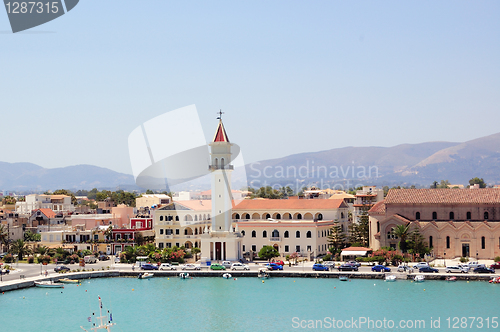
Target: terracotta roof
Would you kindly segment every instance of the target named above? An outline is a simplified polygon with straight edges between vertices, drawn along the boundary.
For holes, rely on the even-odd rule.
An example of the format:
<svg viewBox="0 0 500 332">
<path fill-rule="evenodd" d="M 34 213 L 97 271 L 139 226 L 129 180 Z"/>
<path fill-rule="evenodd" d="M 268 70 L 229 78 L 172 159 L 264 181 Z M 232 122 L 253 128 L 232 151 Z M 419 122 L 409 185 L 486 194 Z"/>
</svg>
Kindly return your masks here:
<svg viewBox="0 0 500 332">
<path fill-rule="evenodd" d="M 43 209 L 38 209 L 34 211 L 37 212 L 35 211 L 40 211 L 48 218 L 55 218 L 56 215 L 54 211 L 50 209 L 46 208 L 41 208 Z"/>
<path fill-rule="evenodd" d="M 226 133 L 222 120 L 219 120 L 219 122 L 216 133 L 214 137 L 213 142 L 225 142 L 229 143 L 229 140 Z"/>
<path fill-rule="evenodd" d="M 233 201 L 233 211 L 264 210 L 326 210 L 342 208 L 349 208 L 342 199 L 333 200 L 327 199 L 269 199 L 249 200 L 248 199 L 239 201 Z M 192 210 L 211 211 L 212 200 L 190 200 L 188 201 L 177 201 L 176 203 Z"/>
<path fill-rule="evenodd" d="M 481 189 L 398 189 L 390 189 L 388 194 L 385 200 L 385 204 L 500 204 L 500 192 L 498 189 L 488 188 L 483 188 Z"/>
<path fill-rule="evenodd" d="M 377 202 L 368 212 L 371 214 L 385 214 L 386 210 L 385 201 L 379 201 L 381 202 Z"/>
</svg>

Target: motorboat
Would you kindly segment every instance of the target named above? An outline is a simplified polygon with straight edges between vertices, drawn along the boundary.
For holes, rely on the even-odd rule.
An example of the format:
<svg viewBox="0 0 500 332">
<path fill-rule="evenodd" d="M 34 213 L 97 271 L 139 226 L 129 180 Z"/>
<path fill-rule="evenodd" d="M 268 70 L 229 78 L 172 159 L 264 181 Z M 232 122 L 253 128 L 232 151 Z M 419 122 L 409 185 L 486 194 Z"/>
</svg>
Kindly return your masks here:
<svg viewBox="0 0 500 332">
<path fill-rule="evenodd" d="M 397 280 L 397 279 L 396 275 L 386 275 L 385 280 L 385 281 L 389 282 L 393 282 Z"/>
<path fill-rule="evenodd" d="M 444 280 L 449 281 L 453 282 L 458 280 L 457 279 L 455 276 L 454 276 L 450 277 L 448 277 Z"/>
<path fill-rule="evenodd" d="M 340 281 L 348 281 L 349 279 L 347 275 L 340 275 L 339 278 Z"/>
<path fill-rule="evenodd" d="M 141 273 L 138 275 L 138 279 L 149 279 L 153 277 L 155 275 L 151 273 Z"/>
<path fill-rule="evenodd" d="M 259 268 L 258 274 L 258 278 L 263 279 L 269 279 L 270 275 L 267 270 L 266 268 L 261 268 L 260 270 Z"/>
<path fill-rule="evenodd" d="M 52 281 L 36 281 L 34 282 L 36 287 L 47 288 L 63 288 L 65 284 L 61 283 L 55 283 Z"/>
<path fill-rule="evenodd" d="M 183 272 L 179 274 L 179 277 L 182 279 L 188 279 L 189 277 L 189 273 Z"/>
<path fill-rule="evenodd" d="M 228 273 L 225 273 L 221 276 L 225 279 L 229 279 L 232 278 L 232 275 Z"/>
<path fill-rule="evenodd" d="M 102 330 L 108 331 L 111 331 L 110 327 L 116 325 L 113 321 L 112 314 L 108 309 L 104 316 L 102 313 L 103 304 L 99 295 L 99 316 L 95 316 L 97 315 L 93 312 L 92 311 L 92 315 L 88 317 L 89 324 L 90 323 L 92 323 L 92 328 L 89 330 L 93 331 Z M 82 326 L 80 326 L 83 330 L 89 332 Z"/>
<path fill-rule="evenodd" d="M 80 282 L 80 280 L 74 279 L 65 278 L 57 280 L 62 283 L 69 284 L 79 284 Z"/>
<path fill-rule="evenodd" d="M 413 280 L 416 282 L 424 282 L 425 280 L 425 276 L 421 275 L 416 275 L 418 276 L 415 276 Z"/>
<path fill-rule="evenodd" d="M 493 277 L 493 278 L 489 280 L 489 284 L 490 283 L 500 284 L 500 277 Z"/>
</svg>

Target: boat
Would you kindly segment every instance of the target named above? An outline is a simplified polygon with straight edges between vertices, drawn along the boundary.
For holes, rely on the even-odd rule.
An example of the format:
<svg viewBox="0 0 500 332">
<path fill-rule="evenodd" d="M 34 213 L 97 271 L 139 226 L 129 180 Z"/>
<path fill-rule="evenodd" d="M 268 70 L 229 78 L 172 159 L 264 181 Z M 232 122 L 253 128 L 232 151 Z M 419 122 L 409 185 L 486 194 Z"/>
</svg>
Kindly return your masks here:
<svg viewBox="0 0 500 332">
<path fill-rule="evenodd" d="M 183 272 L 179 274 L 179 277 L 182 279 L 188 279 L 189 277 L 189 273 Z"/>
<path fill-rule="evenodd" d="M 61 283 L 55 283 L 52 281 L 40 281 L 38 282 L 36 281 L 34 282 L 36 287 L 47 288 L 63 288 L 65 284 Z"/>
<path fill-rule="evenodd" d="M 266 268 L 261 268 L 260 270 L 259 268 L 258 274 L 258 278 L 263 279 L 269 279 L 270 276 Z"/>
<path fill-rule="evenodd" d="M 138 275 L 138 279 L 149 279 L 153 277 L 155 275 L 151 273 L 141 273 Z"/>
<path fill-rule="evenodd" d="M 389 282 L 393 282 L 397 280 L 397 279 L 396 275 L 388 275 L 385 277 L 385 281 Z"/>
<path fill-rule="evenodd" d="M 448 281 L 452 281 L 453 282 L 457 280 L 458 279 L 454 276 L 450 277 L 448 277 L 444 280 Z"/>
<path fill-rule="evenodd" d="M 500 277 L 493 277 L 493 278 L 489 280 L 489 284 L 490 283 L 500 284 Z"/>
<path fill-rule="evenodd" d="M 79 284 L 80 282 L 80 280 L 65 278 L 57 280 L 62 283 L 69 284 Z"/>
<path fill-rule="evenodd" d="M 88 321 L 92 324 L 92 328 L 89 330 L 93 331 L 102 330 L 111 331 L 110 327 L 116 325 L 116 324 L 112 322 L 112 315 L 108 309 L 106 314 L 103 317 L 102 310 L 103 307 L 102 302 L 100 296 L 99 297 L 99 315 L 100 316 L 96 317 L 95 313 L 92 313 L 92 316 L 88 317 Z M 82 326 L 80 326 L 83 330 L 89 332 Z"/>
<path fill-rule="evenodd" d="M 418 276 L 415 276 L 413 280 L 416 282 L 424 282 L 425 280 L 425 276 L 421 275 L 416 275 Z"/>
<path fill-rule="evenodd" d="M 225 273 L 221 276 L 225 279 L 229 279 L 232 278 L 232 275 L 228 273 Z"/>
<path fill-rule="evenodd" d="M 347 275 L 340 275 L 339 278 L 340 281 L 348 281 L 348 279 L 349 279 Z"/>
</svg>

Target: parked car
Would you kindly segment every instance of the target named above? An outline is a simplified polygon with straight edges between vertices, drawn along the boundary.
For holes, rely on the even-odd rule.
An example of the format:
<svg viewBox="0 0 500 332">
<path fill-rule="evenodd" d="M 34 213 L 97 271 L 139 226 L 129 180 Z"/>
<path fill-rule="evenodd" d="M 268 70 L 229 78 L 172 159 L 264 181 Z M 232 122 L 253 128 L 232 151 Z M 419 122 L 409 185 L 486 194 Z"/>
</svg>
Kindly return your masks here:
<svg viewBox="0 0 500 332">
<path fill-rule="evenodd" d="M 314 264 L 312 268 L 313 271 L 329 271 L 329 267 L 325 265 L 321 264 Z"/>
<path fill-rule="evenodd" d="M 275 263 L 270 263 L 266 264 L 267 269 L 270 270 L 283 270 L 283 266 L 279 265 Z"/>
<path fill-rule="evenodd" d="M 399 265 L 397 269 L 397 272 L 407 272 L 411 273 L 413 272 L 413 268 L 409 266 L 405 265 Z"/>
<path fill-rule="evenodd" d="M 469 262 L 461 265 L 464 266 L 471 268 L 469 269 L 474 269 L 480 266 L 486 266 L 483 264 L 481 264 L 477 261 L 471 261 L 473 262 Z"/>
<path fill-rule="evenodd" d="M 391 272 L 391 269 L 388 267 L 381 265 L 376 265 L 371 268 L 371 271 L 376 272 Z"/>
<path fill-rule="evenodd" d="M 149 263 L 145 263 L 140 266 L 141 271 L 142 270 L 157 270 L 159 269 L 157 265 L 154 265 Z"/>
<path fill-rule="evenodd" d="M 240 263 L 233 263 L 231 267 L 231 270 L 248 270 L 250 269 L 248 265 Z"/>
<path fill-rule="evenodd" d="M 231 267 L 232 263 L 229 261 L 224 261 L 223 260 L 222 265 L 226 267 L 226 269 L 232 268 Z"/>
<path fill-rule="evenodd" d="M 488 268 L 484 266 L 480 266 L 476 267 L 473 271 L 476 273 L 495 273 L 495 270 L 490 268 Z"/>
<path fill-rule="evenodd" d="M 426 262 L 420 262 L 416 264 L 412 267 L 415 269 L 419 269 L 423 267 L 429 267 L 429 264 Z"/>
<path fill-rule="evenodd" d="M 429 266 L 422 266 L 424 267 L 419 268 L 419 272 L 422 273 L 437 273 L 439 272 L 438 269 L 433 268 Z"/>
<path fill-rule="evenodd" d="M 212 264 L 210 266 L 211 271 L 212 270 L 226 270 L 226 267 L 220 264 L 216 263 Z"/>
<path fill-rule="evenodd" d="M 335 262 L 333 261 L 325 261 L 321 264 L 327 266 L 331 269 L 331 268 L 335 267 Z"/>
<path fill-rule="evenodd" d="M 85 256 L 84 259 L 85 263 L 88 264 L 97 263 L 97 259 L 96 257 L 92 255 L 87 255 L 89 256 Z"/>
<path fill-rule="evenodd" d="M 496 262 L 489 267 L 492 269 L 500 269 L 500 262 Z"/>
<path fill-rule="evenodd" d="M 340 271 L 358 271 L 358 267 L 356 266 L 355 266 L 348 264 L 344 264 L 336 268 Z"/>
<path fill-rule="evenodd" d="M 70 268 L 63 265 L 59 265 L 61 266 L 58 266 L 55 268 L 54 269 L 55 272 L 70 271 Z"/>
<path fill-rule="evenodd" d="M 284 262 L 281 260 L 277 260 L 279 261 L 274 261 L 273 263 L 283 266 L 284 266 Z"/>
<path fill-rule="evenodd" d="M 359 268 L 361 265 L 361 263 L 354 261 L 350 261 L 345 264 L 347 264 L 355 266 Z"/>
<path fill-rule="evenodd" d="M 169 263 L 162 263 L 159 268 L 159 270 L 176 270 L 176 267 L 172 265 Z"/>
<path fill-rule="evenodd" d="M 99 256 L 99 260 L 101 261 L 105 261 L 110 259 L 109 256 L 103 254 Z"/>
<path fill-rule="evenodd" d="M 467 273 L 469 272 L 469 268 L 465 266 L 448 266 L 445 268 L 445 272 L 448 273 Z"/>
<path fill-rule="evenodd" d="M 199 270 L 201 269 L 200 266 L 197 266 L 193 264 L 186 264 L 180 269 L 185 270 Z"/>
</svg>

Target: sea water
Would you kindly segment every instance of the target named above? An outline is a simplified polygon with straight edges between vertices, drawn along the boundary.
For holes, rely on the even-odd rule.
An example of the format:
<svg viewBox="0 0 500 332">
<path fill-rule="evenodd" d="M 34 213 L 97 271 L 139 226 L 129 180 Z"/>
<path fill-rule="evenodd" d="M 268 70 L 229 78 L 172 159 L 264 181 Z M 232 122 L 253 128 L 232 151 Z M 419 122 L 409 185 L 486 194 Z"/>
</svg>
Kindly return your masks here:
<svg viewBox="0 0 500 332">
<path fill-rule="evenodd" d="M 109 309 L 116 324 L 111 331 L 286 331 L 309 330 L 358 331 L 427 331 L 431 330 L 500 331 L 498 324 L 500 291 L 500 285 L 477 281 L 465 282 L 426 281 L 422 283 L 399 280 L 395 282 L 355 279 L 345 282 L 334 279 L 272 278 L 264 281 L 254 278 L 225 279 L 221 278 L 196 278 L 184 280 L 176 277 L 166 278 L 155 278 L 143 280 L 132 278 L 110 278 L 83 280 L 81 285 L 67 284 L 64 289 L 30 288 L 0 294 L 0 321 L 1 331 L 49 331 L 53 332 L 81 331 L 80 326 L 90 331 L 91 326 L 87 319 L 94 313 L 98 314 L 98 295 L 102 298 L 104 310 Z"/>
</svg>

